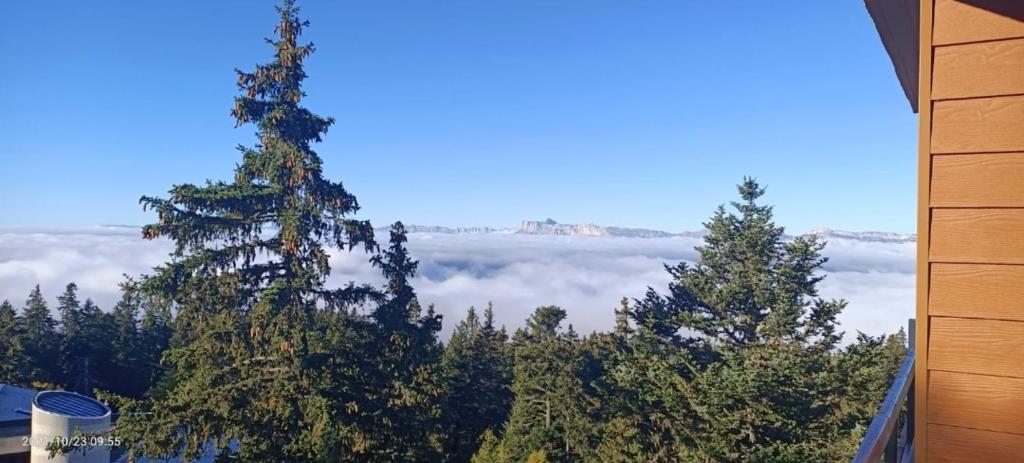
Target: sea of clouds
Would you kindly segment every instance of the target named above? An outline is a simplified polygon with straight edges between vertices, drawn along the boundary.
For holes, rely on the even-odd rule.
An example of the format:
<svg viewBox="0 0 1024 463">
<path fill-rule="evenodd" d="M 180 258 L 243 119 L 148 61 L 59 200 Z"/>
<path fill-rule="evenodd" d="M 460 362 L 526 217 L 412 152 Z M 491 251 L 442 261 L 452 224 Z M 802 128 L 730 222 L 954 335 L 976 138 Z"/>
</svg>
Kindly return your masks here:
<svg viewBox="0 0 1024 463">
<path fill-rule="evenodd" d="M 482 307 L 493 301 L 498 322 L 512 328 L 519 327 L 536 306 L 552 304 L 566 308 L 569 322 L 580 332 L 609 329 L 613 322 L 613 311 L 622 297 L 640 297 L 649 286 L 664 291 L 669 279 L 663 264 L 695 260 L 699 237 L 645 238 L 527 235 L 508 233 L 468 234 L 414 233 L 409 236 L 409 252 L 421 262 L 414 284 L 422 303 L 432 303 L 444 317 L 446 335 L 470 306 Z M 118 283 L 127 275 L 137 276 L 166 261 L 172 247 L 170 242 L 141 240 L 138 229 L 109 227 L 78 230 L 0 230 L 0 300 L 8 299 L 19 308 L 33 286 L 39 284 L 52 305 L 66 283 L 77 282 L 82 298 L 90 297 L 106 310 L 119 299 Z M 820 287 L 822 297 L 846 299 L 850 304 L 840 319 L 848 341 L 859 331 L 874 335 L 898 331 L 914 313 L 914 242 L 886 242 L 831 238 L 824 254 L 830 259 L 824 268 L 828 275 Z M 332 255 L 332 283 L 358 282 L 383 283 L 378 273 L 367 264 L 367 254 L 335 251 Z"/>
</svg>

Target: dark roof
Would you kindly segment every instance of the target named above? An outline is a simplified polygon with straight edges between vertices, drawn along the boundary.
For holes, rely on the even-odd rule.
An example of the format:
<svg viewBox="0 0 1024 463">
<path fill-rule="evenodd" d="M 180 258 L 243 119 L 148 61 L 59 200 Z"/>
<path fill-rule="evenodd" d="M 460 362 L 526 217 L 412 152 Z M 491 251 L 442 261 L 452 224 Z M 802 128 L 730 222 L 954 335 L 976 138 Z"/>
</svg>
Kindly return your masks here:
<svg viewBox="0 0 1024 463">
<path fill-rule="evenodd" d="M 920 44 L 920 13 L 919 0 L 865 0 L 865 4 L 880 36 L 884 46 L 893 63 L 897 76 L 914 112 L 918 112 L 918 91 Z"/>
<path fill-rule="evenodd" d="M 2 384 L 0 384 L 0 425 L 13 424 L 17 424 L 21 422 L 28 423 L 31 415 L 31 403 L 38 391 Z"/>
<path fill-rule="evenodd" d="M 35 406 L 41 410 L 51 413 L 70 417 L 93 418 L 98 418 L 109 415 L 111 412 L 107 406 L 91 398 L 76 393 L 63 391 L 45 391 L 37 394 L 33 402 Z"/>
</svg>

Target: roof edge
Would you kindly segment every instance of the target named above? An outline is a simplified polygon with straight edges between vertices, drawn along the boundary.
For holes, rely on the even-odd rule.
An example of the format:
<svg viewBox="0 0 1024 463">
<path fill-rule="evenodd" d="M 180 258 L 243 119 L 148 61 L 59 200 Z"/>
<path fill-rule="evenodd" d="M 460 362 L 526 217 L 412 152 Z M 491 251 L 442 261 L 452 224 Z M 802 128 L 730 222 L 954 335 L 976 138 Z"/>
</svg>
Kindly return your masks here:
<svg viewBox="0 0 1024 463">
<path fill-rule="evenodd" d="M 865 5 L 874 23 L 883 44 L 893 64 L 900 83 L 913 111 L 918 113 L 918 88 L 920 45 L 920 15 L 919 0 L 865 0 Z"/>
</svg>

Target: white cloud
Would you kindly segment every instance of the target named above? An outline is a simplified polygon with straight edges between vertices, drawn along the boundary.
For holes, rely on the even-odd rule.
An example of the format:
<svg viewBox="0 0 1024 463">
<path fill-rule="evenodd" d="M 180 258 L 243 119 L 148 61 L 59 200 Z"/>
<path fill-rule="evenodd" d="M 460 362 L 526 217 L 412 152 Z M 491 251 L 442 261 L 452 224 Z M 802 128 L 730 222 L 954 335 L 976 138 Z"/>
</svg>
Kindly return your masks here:
<svg viewBox="0 0 1024 463">
<path fill-rule="evenodd" d="M 444 317 L 446 333 L 462 317 L 469 306 L 482 307 L 493 300 L 498 322 L 516 328 L 538 305 L 555 304 L 567 309 L 569 320 L 581 333 L 612 326 L 614 309 L 621 297 L 639 297 L 650 285 L 662 291 L 669 280 L 662 264 L 695 259 L 694 247 L 700 240 L 693 238 L 629 238 L 542 236 L 507 234 L 435 234 L 419 233 L 410 235 L 409 249 L 421 266 L 414 284 L 423 303 L 433 303 Z M 91 297 L 104 308 L 110 308 L 119 296 L 117 285 L 123 274 L 138 275 L 163 262 L 172 248 L 167 241 L 143 241 L 135 229 L 96 229 L 75 231 L 0 231 L 0 299 L 9 299 L 19 307 L 34 284 L 41 284 L 45 295 L 52 301 L 69 280 L 79 284 L 82 297 Z M 874 335 L 897 330 L 914 312 L 914 244 L 833 239 L 826 249 L 828 276 L 821 287 L 822 296 L 848 299 L 850 306 L 840 318 L 849 338 L 857 329 Z M 366 255 L 359 252 L 336 252 L 331 260 L 334 271 L 331 283 L 340 284 L 349 281 L 380 283 L 379 274 L 366 263 Z"/>
</svg>

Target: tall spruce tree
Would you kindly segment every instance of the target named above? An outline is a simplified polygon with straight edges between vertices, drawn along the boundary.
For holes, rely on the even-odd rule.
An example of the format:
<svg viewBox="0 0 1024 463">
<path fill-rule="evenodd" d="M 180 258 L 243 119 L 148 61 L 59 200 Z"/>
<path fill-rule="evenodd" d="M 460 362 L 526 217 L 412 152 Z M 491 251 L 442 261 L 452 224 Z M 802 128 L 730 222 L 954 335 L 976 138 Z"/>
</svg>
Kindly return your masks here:
<svg viewBox="0 0 1024 463">
<path fill-rule="evenodd" d="M 30 362 L 23 345 L 23 329 L 20 319 L 9 301 L 5 300 L 0 304 L 0 360 L 0 383 L 4 384 L 23 385 L 27 384 L 29 380 Z"/>
<path fill-rule="evenodd" d="M 343 417 L 353 406 L 335 402 L 347 384 L 332 384 L 329 368 L 343 368 L 349 359 L 332 360 L 325 338 L 333 328 L 320 323 L 337 319 L 320 313 L 350 310 L 375 292 L 372 288 L 352 285 L 334 290 L 325 286 L 330 269 L 327 247 L 375 249 L 371 224 L 350 218 L 358 209 L 356 198 L 339 183 L 324 178 L 321 159 L 312 149 L 334 121 L 301 107 L 304 60 L 314 51 L 312 44 L 299 44 L 298 38 L 308 23 L 298 18 L 298 8 L 289 0 L 277 9 L 281 17 L 271 41 L 275 59 L 248 72 L 238 71 L 239 90 L 232 113 L 238 125 L 255 124 L 259 142 L 253 147 L 239 147 L 242 157 L 232 180 L 173 186 L 169 198 L 142 197 L 141 203 L 157 212 L 158 222 L 143 228 L 145 239 L 168 238 L 176 244 L 172 259 L 142 283 L 146 290 L 167 298 L 177 306 L 180 335 L 165 357 L 175 376 L 165 396 L 147 405 L 127 405 L 149 409 L 148 420 L 125 423 L 121 430 L 136 430 L 145 453 L 156 455 L 180 454 L 189 460 L 214 445 L 236 462 L 335 461 L 348 449 L 340 440 Z"/>
<path fill-rule="evenodd" d="M 84 303 L 79 301 L 76 284 L 70 282 L 58 299 L 58 311 L 61 315 L 60 332 L 60 356 L 61 376 L 60 381 L 67 389 L 83 394 L 91 395 L 94 388 L 108 389 L 116 380 L 109 376 L 114 373 L 110 367 L 112 356 L 111 336 L 113 327 L 111 315 L 101 311 L 92 300 L 87 298 Z"/>
<path fill-rule="evenodd" d="M 29 295 L 22 312 L 21 320 L 23 328 L 23 346 L 29 359 L 29 380 L 56 385 L 60 378 L 60 370 L 58 363 L 60 346 L 58 337 L 57 324 L 53 317 L 41 292 L 39 285 L 36 285 Z"/>
<path fill-rule="evenodd" d="M 586 454 L 590 424 L 586 419 L 589 397 L 585 392 L 581 376 L 582 358 L 579 339 L 571 326 L 564 330 L 560 327 L 566 316 L 565 310 L 555 306 L 538 307 L 528 320 L 524 329 L 517 330 L 513 343 L 515 355 L 514 378 L 512 385 L 514 400 L 499 446 L 492 449 L 482 449 L 475 458 L 479 460 L 494 459 L 494 455 L 485 455 L 485 451 L 507 456 L 510 461 L 524 461 L 531 457 L 559 461 L 578 460 Z"/>
<path fill-rule="evenodd" d="M 641 396 L 657 398 L 665 413 L 687 430 L 676 438 L 670 458 L 689 461 L 820 461 L 840 455 L 836 441 L 853 432 L 848 421 L 841 423 L 843 414 L 837 384 L 842 381 L 836 365 L 836 347 L 841 335 L 836 329 L 836 317 L 845 306 L 845 300 L 822 300 L 817 293 L 824 244 L 809 236 L 786 240 L 782 228 L 773 223 L 771 207 L 756 204 L 765 190 L 753 180 L 747 178 L 739 187 L 741 201 L 733 203 L 734 214 L 720 207 L 709 223 L 697 264 L 667 267 L 673 278 L 666 297 L 651 290 L 636 306 L 634 316 L 643 333 L 652 333 L 651 344 L 665 343 L 680 349 L 678 355 L 665 355 L 662 359 L 674 359 L 671 364 L 636 356 L 645 350 L 634 349 L 624 365 L 648 363 L 645 372 L 632 370 L 633 388 Z M 660 385 L 634 381 L 642 376 L 661 377 Z"/>
<path fill-rule="evenodd" d="M 81 303 L 77 294 L 77 285 L 72 282 L 65 285 L 65 290 L 58 298 L 58 304 L 57 311 L 61 318 L 60 324 L 62 332 L 66 334 L 76 332 L 81 322 L 80 317 Z"/>
<path fill-rule="evenodd" d="M 801 236 L 788 241 L 784 240 L 784 229 L 774 223 L 772 207 L 756 204 L 765 191 L 754 179 L 746 178 L 738 188 L 741 201 L 731 203 L 736 213 L 729 213 L 721 206 L 705 227 L 704 245 L 696 247 L 700 258 L 694 266 L 684 262 L 666 268 L 672 277 L 668 296 L 662 296 L 652 289 L 637 304 L 633 315 L 638 323 L 663 336 L 677 338 L 681 327 L 702 336 L 702 340 L 745 346 L 766 339 L 805 341 L 815 339 L 827 348 L 838 341 L 834 327 L 835 316 L 846 306 L 844 302 L 819 299 L 816 286 L 825 276 L 818 272 L 827 259 L 819 255 L 825 244 L 812 236 Z"/>
<path fill-rule="evenodd" d="M 58 296 L 57 312 L 60 317 L 59 329 L 60 333 L 59 361 L 61 373 L 60 383 L 66 387 L 79 392 L 84 392 L 75 388 L 75 380 L 87 360 L 83 355 L 83 348 L 81 334 L 83 327 L 83 318 L 81 312 L 81 304 L 77 294 L 77 285 L 73 282 L 67 284 L 63 293 Z"/>
<path fill-rule="evenodd" d="M 377 365 L 381 381 L 374 395 L 382 396 L 386 401 L 381 412 L 381 430 L 378 434 L 378 447 L 370 452 L 371 459 L 381 461 L 437 461 L 441 453 L 440 406 L 443 383 L 440 378 L 439 363 L 441 352 L 436 335 L 441 326 L 441 316 L 434 313 L 432 306 L 424 314 L 410 281 L 419 263 L 411 259 L 405 245 L 407 241 L 406 230 L 400 221 L 391 226 L 389 247 L 371 259 L 372 264 L 380 269 L 388 280 L 384 293 L 386 298 L 372 312 L 371 317 L 375 322 Z"/>
<path fill-rule="evenodd" d="M 91 395 L 94 388 L 108 390 L 118 384 L 116 373 L 112 368 L 111 363 L 113 357 L 111 336 L 114 331 L 113 316 L 104 312 L 88 297 L 82 305 L 79 314 L 80 327 L 76 337 L 77 346 L 72 352 L 75 367 L 74 374 L 68 379 L 68 388 L 83 394 Z"/>
<path fill-rule="evenodd" d="M 492 438 L 507 417 L 513 398 L 511 390 L 512 374 L 512 357 L 507 341 L 508 337 L 504 329 L 495 329 L 492 304 L 488 304 L 483 322 L 478 317 L 474 308 L 470 308 L 465 319 L 459 322 L 445 348 L 442 363 L 445 381 L 445 403 L 444 412 L 445 434 L 445 460 L 455 462 L 468 462 L 480 446 L 485 432 L 490 430 Z"/>
<path fill-rule="evenodd" d="M 112 314 L 104 312 L 99 308 L 91 298 L 86 298 L 81 311 L 83 327 L 81 335 L 85 349 L 83 353 L 85 360 L 81 366 L 81 374 L 76 378 L 77 390 L 91 395 L 94 388 L 110 389 L 117 381 L 116 377 L 110 375 L 113 371 L 110 364 L 113 357 L 111 335 L 114 331 L 114 327 Z"/>
<path fill-rule="evenodd" d="M 110 317 L 111 330 L 109 338 L 111 352 L 102 374 L 103 378 L 119 377 L 119 381 L 113 382 L 106 381 L 104 389 L 117 394 L 140 399 L 150 386 L 151 376 L 143 355 L 147 347 L 141 338 L 138 325 L 141 307 L 141 298 L 133 282 L 129 280 L 121 284 L 122 296 L 111 312 Z"/>
</svg>

